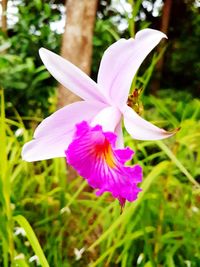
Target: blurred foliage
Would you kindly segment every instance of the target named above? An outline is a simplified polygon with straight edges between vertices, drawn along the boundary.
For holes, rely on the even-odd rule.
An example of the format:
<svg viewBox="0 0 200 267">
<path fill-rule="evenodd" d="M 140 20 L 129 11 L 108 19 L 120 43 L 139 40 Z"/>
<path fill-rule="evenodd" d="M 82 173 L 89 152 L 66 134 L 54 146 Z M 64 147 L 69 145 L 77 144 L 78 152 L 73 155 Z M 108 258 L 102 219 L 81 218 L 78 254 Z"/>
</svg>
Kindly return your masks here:
<svg viewBox="0 0 200 267">
<path fill-rule="evenodd" d="M 18 8 L 18 12 L 14 15 L 16 21 L 9 26 L 7 34 L 0 32 L 0 86 L 4 88 L 7 101 L 7 111 L 9 115 L 14 115 L 16 110 L 23 116 L 32 116 L 33 113 L 43 117 L 50 113 L 49 107 L 52 103 L 55 90 L 56 82 L 41 65 L 42 65 L 38 52 L 39 48 L 43 46 L 58 53 L 60 48 L 61 38 L 61 34 L 51 28 L 52 23 L 58 22 L 61 18 L 64 6 L 64 1 L 47 1 L 37 0 L 31 1 L 23 0 L 15 1 L 11 3 Z M 199 60 L 200 53 L 199 38 L 200 36 L 199 9 L 194 0 L 180 0 L 172 2 L 172 12 L 170 21 L 168 46 L 165 52 L 165 61 L 161 83 L 161 87 L 166 89 L 175 87 L 178 90 L 190 91 L 194 96 L 199 94 Z M 100 0 L 98 5 L 97 18 L 94 32 L 93 47 L 92 78 L 96 80 L 98 69 L 102 55 L 106 48 L 118 39 L 122 37 L 128 38 L 141 28 L 150 27 L 159 29 L 162 13 L 162 0 L 158 6 L 158 1 L 154 0 L 142 1 L 143 0 L 131 1 L 106 1 Z M 140 77 L 145 72 L 150 61 L 155 59 L 150 56 L 140 70 Z M 153 68 L 147 80 L 149 81 L 153 73 Z"/>
<path fill-rule="evenodd" d="M 200 8 L 197 0 L 178 0 L 176 1 L 172 1 L 171 14 L 169 24 L 167 46 L 164 52 L 165 62 L 162 75 L 161 84 L 161 88 L 165 88 L 167 90 L 170 88 L 175 88 L 180 91 L 186 91 L 195 96 L 199 96 L 200 90 L 199 62 L 200 54 L 200 48 L 199 44 L 200 34 Z M 160 29 L 161 25 L 163 1 L 158 1 L 152 0 L 144 1 L 140 0 L 136 1 L 128 0 L 130 1 L 112 1 L 118 4 L 112 6 L 111 1 L 100 1 L 100 4 L 96 24 L 94 39 L 93 68 L 93 77 L 96 77 L 96 73 L 98 69 L 99 63 L 104 50 L 117 39 L 122 37 L 129 38 L 130 36 L 134 36 L 134 33 L 143 28 L 149 27 L 157 29 Z M 141 77 L 146 70 L 148 65 L 154 59 L 151 54 L 142 65 L 140 72 Z M 151 78 L 156 78 L 157 76 L 156 72 L 152 72 Z M 147 91 L 150 92 L 151 88 Z"/>
<path fill-rule="evenodd" d="M 20 154 L 21 146 L 32 137 L 32 130 L 26 130 L 20 117 L 16 121 L 4 117 L 3 108 L 4 104 L 1 96 L 1 118 L 0 191 L 0 256 L 0 265 L 6 267 L 6 259 L 11 258 L 12 266 L 36 266 L 38 257 L 42 266 L 47 267 L 46 259 L 50 266 L 74 267 L 90 266 L 94 267 L 109 266 L 133 267 L 164 266 L 169 267 L 178 266 L 183 267 L 187 266 L 198 267 L 200 260 L 200 237 L 199 222 L 200 218 L 199 199 L 200 188 L 197 182 L 200 178 L 200 100 L 192 99 L 190 94 L 171 90 L 169 94 L 174 96 L 173 101 L 165 91 L 160 92 L 160 97 L 147 96 L 143 97 L 145 109 L 144 116 L 159 126 L 171 129 L 178 127 L 181 120 L 181 130 L 175 136 L 163 141 L 140 141 L 132 140 L 125 132 L 125 143 L 137 151 L 134 157 L 134 162 L 140 163 L 144 170 L 144 180 L 141 186 L 143 190 L 135 203 L 127 203 L 121 216 L 119 202 L 114 200 L 108 193 L 98 198 L 81 177 L 68 180 L 66 169 L 65 159 L 57 159 L 33 163 L 22 161 Z M 187 99 L 187 108 L 184 104 Z M 29 225 L 25 218 L 29 220 Z"/>
<path fill-rule="evenodd" d="M 170 45 L 167 51 L 166 56 L 166 62 L 164 70 L 163 77 L 165 77 L 162 82 L 161 86 L 166 87 L 174 87 L 182 91 L 187 91 L 191 93 L 196 96 L 199 96 L 200 90 L 200 60 L 199 62 L 200 54 L 200 47 L 199 43 L 200 37 L 200 7 L 198 8 L 194 6 L 194 1 L 190 1 L 185 5 L 179 1 L 179 5 L 172 10 L 172 20 L 170 30 L 169 35 Z M 177 16 L 179 20 L 179 23 L 177 23 Z"/>
<path fill-rule="evenodd" d="M 19 0 L 21 1 L 12 1 L 18 9 L 16 16 L 17 22 L 8 28 L 7 35 L 0 32 L 0 39 L 1 43 L 0 48 L 0 86 L 4 88 L 7 101 L 7 113 L 14 116 L 15 110 L 19 111 L 21 116 L 45 116 L 49 114 L 50 110 L 51 98 L 54 94 L 54 90 L 56 83 L 54 79 L 49 74 L 42 65 L 38 52 L 39 48 L 43 46 L 54 51 L 59 52 L 61 35 L 51 30 L 51 23 L 59 20 L 61 15 L 57 5 L 49 5 L 48 1 L 43 1 L 39 0 L 31 1 Z"/>
<path fill-rule="evenodd" d="M 23 57 L 31 57 L 39 59 L 38 48 L 44 45 L 48 48 L 54 50 L 58 53 L 60 37 L 56 33 L 51 30 L 50 24 L 61 19 L 61 15 L 59 10 L 57 6 L 52 3 L 50 6 L 49 1 L 34 0 L 36 1 L 29 1 L 23 0 L 18 6 L 18 14 L 17 12 L 18 21 L 10 31 L 9 30 L 12 40 L 12 45 L 9 52 L 19 54 Z"/>
<path fill-rule="evenodd" d="M 26 58 L 24 59 L 20 56 L 9 54 L 4 55 L 0 55 L 0 63 L 1 67 L 0 72 L 1 85 L 4 89 L 5 87 L 6 97 L 8 101 L 6 105 L 8 109 L 7 111 L 9 115 L 13 115 L 13 113 L 17 108 L 19 110 L 21 115 L 28 116 L 41 116 L 41 110 L 45 114 L 49 109 L 50 102 L 47 100 L 53 87 L 45 84 L 46 80 L 51 76 L 46 70 L 44 66 L 36 67 L 35 63 L 33 58 Z"/>
</svg>

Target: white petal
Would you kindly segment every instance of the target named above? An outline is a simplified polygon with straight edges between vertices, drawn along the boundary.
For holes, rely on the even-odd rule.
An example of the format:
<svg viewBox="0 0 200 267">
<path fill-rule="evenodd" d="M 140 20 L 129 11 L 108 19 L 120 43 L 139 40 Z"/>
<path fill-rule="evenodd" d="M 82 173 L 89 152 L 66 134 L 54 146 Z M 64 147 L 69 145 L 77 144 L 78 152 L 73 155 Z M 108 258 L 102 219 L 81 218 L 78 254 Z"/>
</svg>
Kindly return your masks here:
<svg viewBox="0 0 200 267">
<path fill-rule="evenodd" d="M 67 132 L 73 128 L 75 124 L 80 122 L 84 120 L 91 121 L 91 119 L 97 115 L 99 111 L 105 107 L 105 105 L 99 102 L 95 102 L 79 101 L 66 106 L 60 109 L 42 121 L 36 129 L 34 134 L 34 138 L 38 138 L 47 136 L 48 135 L 59 135 L 67 133 Z"/>
<path fill-rule="evenodd" d="M 159 43 L 162 38 L 166 37 L 166 35 L 159 31 L 151 29 L 145 29 L 140 31 L 136 34 L 135 39 L 132 38 L 128 40 L 122 39 L 118 41 L 109 47 L 105 52 L 101 61 L 100 67 L 98 75 L 98 82 L 99 86 L 105 95 L 110 99 L 110 103 L 115 103 L 118 107 L 122 107 L 127 101 L 129 92 L 133 78 L 142 62 L 152 49 Z"/>
<path fill-rule="evenodd" d="M 26 161 L 30 162 L 48 159 L 59 157 L 65 157 L 65 153 L 64 152 L 67 148 L 71 141 L 74 133 L 75 132 L 71 131 L 67 133 L 67 134 L 59 136 L 52 136 L 54 135 L 39 138 L 31 141 L 27 143 L 23 146 L 22 153 L 22 159 Z"/>
<path fill-rule="evenodd" d="M 127 106 L 126 106 L 123 113 L 124 115 L 124 124 L 126 129 L 131 136 L 136 139 L 141 140 L 158 140 L 166 138 L 171 136 L 176 133 L 176 131 L 170 132 L 168 132 L 163 129 L 161 129 L 140 117 L 133 109 Z"/>
<path fill-rule="evenodd" d="M 94 118 L 91 123 L 92 126 L 99 125 L 101 125 L 103 129 L 104 132 L 109 131 L 114 132 L 116 127 L 119 123 L 121 119 L 122 114 L 121 113 L 117 108 L 110 106 L 112 107 L 107 107 L 101 110 Z"/>
<path fill-rule="evenodd" d="M 95 102 L 89 103 L 85 101 L 81 102 L 77 102 L 67 106 L 59 110 L 44 120 L 38 127 L 35 132 L 34 137 L 35 139 L 24 145 L 22 152 L 22 158 L 27 161 L 35 161 L 65 156 L 64 152 L 67 148 L 72 139 L 74 131 L 75 125 L 76 124 L 84 120 L 88 121 L 89 124 L 91 121 L 101 109 L 106 105 Z"/>
<path fill-rule="evenodd" d="M 56 54 L 42 47 L 39 51 L 40 56 L 45 66 L 55 79 L 68 89 L 85 100 L 94 100 L 98 101 L 105 102 L 105 99 L 100 92 L 97 85 L 93 80 L 77 67 L 68 61 Z"/>
</svg>

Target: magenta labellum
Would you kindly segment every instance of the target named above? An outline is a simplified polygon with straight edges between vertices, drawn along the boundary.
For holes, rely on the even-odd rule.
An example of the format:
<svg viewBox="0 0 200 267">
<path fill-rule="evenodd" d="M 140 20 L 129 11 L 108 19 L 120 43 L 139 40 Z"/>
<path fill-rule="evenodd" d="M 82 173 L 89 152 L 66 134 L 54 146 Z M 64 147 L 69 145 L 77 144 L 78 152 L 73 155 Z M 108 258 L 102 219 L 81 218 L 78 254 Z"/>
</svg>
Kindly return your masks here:
<svg viewBox="0 0 200 267">
<path fill-rule="evenodd" d="M 136 186 L 142 181 L 142 169 L 140 165 L 135 165 L 131 167 L 125 165 L 126 161 L 130 160 L 134 153 L 130 148 L 118 149 L 115 148 L 115 143 L 117 138 L 116 134 L 109 132 L 103 132 L 101 126 L 99 125 L 92 127 L 85 121 L 84 121 L 76 125 L 76 131 L 73 140 L 70 144 L 65 152 L 67 161 L 80 175 L 86 179 L 88 183 L 92 188 L 97 189 L 96 195 L 99 196 L 105 192 L 110 192 L 115 199 L 117 197 L 122 207 L 126 200 L 130 202 L 134 201 L 141 189 Z"/>
</svg>

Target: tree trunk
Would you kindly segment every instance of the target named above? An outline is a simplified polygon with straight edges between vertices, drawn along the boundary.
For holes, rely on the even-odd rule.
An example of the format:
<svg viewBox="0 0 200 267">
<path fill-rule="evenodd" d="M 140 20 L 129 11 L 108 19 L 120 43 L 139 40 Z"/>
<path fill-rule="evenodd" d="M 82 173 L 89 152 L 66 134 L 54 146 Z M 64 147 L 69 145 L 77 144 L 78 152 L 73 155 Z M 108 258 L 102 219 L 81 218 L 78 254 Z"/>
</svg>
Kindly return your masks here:
<svg viewBox="0 0 200 267">
<path fill-rule="evenodd" d="M 163 11 L 161 25 L 161 31 L 163 31 L 166 35 L 168 32 L 170 17 L 172 3 L 172 0 L 166 0 L 163 7 Z"/>
<path fill-rule="evenodd" d="M 66 3 L 66 13 L 67 17 L 65 31 L 63 35 L 62 47 L 61 51 L 61 55 L 81 69 L 89 75 L 91 68 L 92 46 L 92 41 L 94 24 L 96 15 L 97 4 L 98 0 L 68 0 Z M 67 104 L 71 103 L 79 99 L 79 98 L 61 85 L 60 85 L 58 89 L 58 108 L 62 107 Z"/>
<path fill-rule="evenodd" d="M 172 3 L 172 0 L 165 0 L 163 7 L 162 13 L 162 17 L 160 30 L 166 34 L 167 35 L 169 27 L 170 16 Z M 155 79 L 152 83 L 152 90 L 151 90 L 153 94 L 156 94 L 160 87 L 160 84 L 162 76 L 162 72 L 164 61 L 164 56 L 162 56 L 160 60 L 158 62 L 156 66 L 156 75 Z M 165 44 L 166 40 L 163 40 L 157 50 L 158 52 L 159 54 L 163 48 Z"/>
<path fill-rule="evenodd" d="M 2 13 L 1 17 L 2 31 L 3 32 L 6 34 L 7 34 L 7 14 L 6 16 L 7 8 L 7 0 L 2 0 L 1 4 L 2 6 Z"/>
<path fill-rule="evenodd" d="M 97 4 L 98 0 L 68 0 L 66 3 L 66 13 L 67 17 L 65 31 L 63 35 L 62 46 L 61 51 L 61 55 L 81 69 L 89 75 L 91 68 L 92 46 L 92 42 L 94 25 L 96 14 Z M 67 89 L 61 85 L 60 85 L 58 89 L 58 108 L 59 108 L 76 101 L 81 99 L 72 93 Z M 70 180 L 76 177 L 78 175 L 72 167 L 68 166 L 68 179 Z"/>
</svg>

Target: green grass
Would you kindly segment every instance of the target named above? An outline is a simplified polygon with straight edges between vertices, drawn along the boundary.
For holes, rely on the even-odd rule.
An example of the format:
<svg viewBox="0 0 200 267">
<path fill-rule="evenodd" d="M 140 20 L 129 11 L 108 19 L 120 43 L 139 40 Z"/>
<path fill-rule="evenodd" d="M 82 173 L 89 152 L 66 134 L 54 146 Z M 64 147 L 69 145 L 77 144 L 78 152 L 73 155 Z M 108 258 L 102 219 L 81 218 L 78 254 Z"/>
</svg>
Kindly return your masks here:
<svg viewBox="0 0 200 267">
<path fill-rule="evenodd" d="M 68 179 L 65 159 L 57 159 L 34 163 L 29 163 L 22 161 L 20 153 L 23 144 L 32 138 L 33 131 L 26 129 L 20 117 L 13 120 L 5 117 L 4 108 L 3 91 L 1 91 L 0 160 L 0 266 L 6 267 L 11 266 L 28 267 L 37 266 L 33 256 L 36 255 L 42 267 L 95 266 L 116 266 L 129 267 L 136 266 L 140 267 L 163 266 L 171 267 L 176 266 L 200 266 L 200 212 L 199 208 L 200 198 L 200 188 L 199 184 L 200 176 L 200 101 L 196 99 L 185 102 L 187 96 L 175 94 L 173 100 L 173 91 L 161 98 L 149 97 L 144 97 L 145 117 L 159 126 L 171 129 L 181 126 L 181 130 L 173 137 L 164 141 L 155 142 L 145 141 L 135 141 L 125 134 L 125 142 L 136 151 L 134 162 L 139 162 L 144 168 L 144 180 L 141 186 L 143 190 L 140 194 L 138 200 L 133 203 L 127 203 L 122 214 L 120 214 L 120 205 L 108 193 L 98 198 L 82 178 L 78 177 L 70 181 Z M 76 259 L 75 252 L 84 248 L 80 259 Z"/>
</svg>

